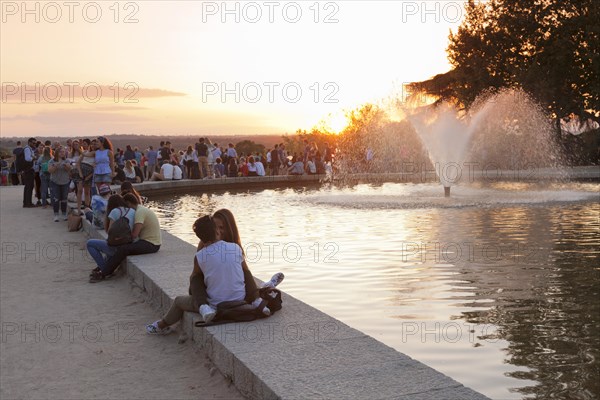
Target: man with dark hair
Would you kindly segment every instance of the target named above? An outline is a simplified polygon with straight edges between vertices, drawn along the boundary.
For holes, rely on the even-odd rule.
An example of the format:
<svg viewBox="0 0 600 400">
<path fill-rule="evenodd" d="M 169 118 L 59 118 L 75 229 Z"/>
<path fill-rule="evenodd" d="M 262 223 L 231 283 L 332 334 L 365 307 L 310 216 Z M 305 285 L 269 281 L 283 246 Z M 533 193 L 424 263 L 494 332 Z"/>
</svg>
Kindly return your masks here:
<svg viewBox="0 0 600 400">
<path fill-rule="evenodd" d="M 15 166 L 15 172 L 17 172 L 13 175 L 16 176 L 16 184 L 14 179 L 13 181 L 13 185 L 23 184 L 22 183 L 22 181 L 20 173 L 16 170 L 16 160 L 19 154 L 22 154 L 23 150 L 22 143 L 21 141 L 17 141 L 16 145 L 18 146 L 14 148 L 12 152 L 13 156 L 13 162 Z"/>
<path fill-rule="evenodd" d="M 273 176 L 278 175 L 280 164 L 278 144 L 275 144 L 274 148 L 271 152 L 271 166 L 270 164 L 271 170 L 271 175 Z"/>
<path fill-rule="evenodd" d="M 205 142 L 205 139 L 201 137 L 196 145 L 196 150 L 198 158 L 199 170 L 201 179 L 207 178 L 209 173 L 208 160 L 208 147 Z"/>
<path fill-rule="evenodd" d="M 171 148 L 170 150 L 171 143 L 170 141 L 166 141 L 163 147 L 162 145 L 160 150 L 161 158 L 161 164 L 168 163 L 170 163 L 171 155 Z"/>
</svg>

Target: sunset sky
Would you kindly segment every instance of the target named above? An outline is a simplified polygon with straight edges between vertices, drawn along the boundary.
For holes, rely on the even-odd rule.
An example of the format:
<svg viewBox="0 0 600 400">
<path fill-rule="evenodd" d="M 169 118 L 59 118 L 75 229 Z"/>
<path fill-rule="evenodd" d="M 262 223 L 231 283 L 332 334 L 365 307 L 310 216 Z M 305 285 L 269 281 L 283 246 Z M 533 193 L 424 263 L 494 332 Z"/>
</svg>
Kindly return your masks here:
<svg viewBox="0 0 600 400">
<path fill-rule="evenodd" d="M 167 134 L 171 135 L 282 134 L 310 128 L 324 119 L 335 131 L 343 126 L 343 113 L 367 102 L 378 102 L 401 94 L 403 83 L 426 79 L 449 69 L 445 50 L 450 29 L 455 30 L 462 20 L 462 2 L 353 1 L 243 2 L 159 1 L 113 2 L 41 2 L 1 1 L 0 70 L 2 85 L 0 122 L 1 136 L 74 136 L 104 134 Z"/>
</svg>

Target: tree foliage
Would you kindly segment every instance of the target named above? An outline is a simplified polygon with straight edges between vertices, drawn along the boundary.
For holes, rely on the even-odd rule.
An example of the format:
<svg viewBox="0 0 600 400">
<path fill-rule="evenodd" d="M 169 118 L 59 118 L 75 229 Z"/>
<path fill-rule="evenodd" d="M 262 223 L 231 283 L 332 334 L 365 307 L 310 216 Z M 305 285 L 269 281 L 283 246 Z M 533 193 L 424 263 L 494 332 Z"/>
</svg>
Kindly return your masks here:
<svg viewBox="0 0 600 400">
<path fill-rule="evenodd" d="M 256 154 L 257 152 L 261 154 L 265 152 L 265 146 L 261 144 L 258 144 L 251 140 L 242 140 L 235 145 L 236 152 L 239 154 L 249 155 L 250 154 Z"/>
<path fill-rule="evenodd" d="M 415 84 L 414 88 L 440 95 L 442 100 L 451 100 L 465 107 L 470 106 L 481 92 L 503 88 L 520 88 L 531 94 L 554 117 L 563 117 L 571 113 L 584 116 L 587 111 L 597 115 L 600 111 L 600 13 L 600 7 L 591 0 L 491 0 L 484 2 L 469 0 L 466 4 L 466 18 L 456 32 L 449 35 L 448 57 L 454 69 L 446 74 L 439 75 L 428 81 Z"/>
</svg>

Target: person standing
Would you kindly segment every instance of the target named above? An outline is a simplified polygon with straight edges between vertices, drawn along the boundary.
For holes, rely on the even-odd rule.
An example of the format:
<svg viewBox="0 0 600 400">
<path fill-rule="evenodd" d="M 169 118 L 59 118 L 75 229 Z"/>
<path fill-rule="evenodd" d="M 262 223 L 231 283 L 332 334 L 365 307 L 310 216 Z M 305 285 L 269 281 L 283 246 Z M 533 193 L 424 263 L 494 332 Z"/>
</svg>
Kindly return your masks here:
<svg viewBox="0 0 600 400">
<path fill-rule="evenodd" d="M 48 163 L 48 171 L 50 172 L 51 192 L 52 203 L 54 214 L 54 221 L 59 222 L 59 207 L 65 222 L 67 219 L 67 198 L 69 187 L 71 166 L 71 162 L 66 157 L 66 151 L 64 147 L 62 147 L 54 154 L 54 158 Z"/>
<path fill-rule="evenodd" d="M 97 147 L 84 154 L 84 157 L 94 157 L 94 174 L 93 178 L 98 190 L 99 190 L 101 185 L 105 184 L 110 185 L 115 175 L 115 157 L 113 151 L 112 143 L 107 138 L 100 136 L 97 140 Z"/>
<path fill-rule="evenodd" d="M 271 166 L 270 164 L 271 170 L 271 175 L 274 176 L 278 175 L 280 164 L 278 144 L 275 144 L 274 148 L 271 152 Z"/>
<path fill-rule="evenodd" d="M 149 180 L 152 176 L 155 171 L 156 173 L 156 166 L 158 162 L 158 153 L 157 151 L 153 149 L 153 146 L 149 146 L 149 150 L 147 152 L 146 157 L 147 155 L 147 160 L 146 179 Z"/>
<path fill-rule="evenodd" d="M 34 165 L 36 150 L 35 151 L 36 139 L 31 137 L 28 141 L 28 145 L 23 149 L 22 156 L 20 154 L 16 156 L 18 161 L 22 157 L 22 165 L 16 161 L 17 171 L 18 173 L 20 169 L 22 181 L 24 185 L 23 198 L 23 208 L 31 208 L 35 207 L 32 201 L 33 192 L 35 181 L 35 174 L 33 166 Z"/>
<path fill-rule="evenodd" d="M 197 164 L 198 162 L 198 157 L 196 152 L 190 144 L 187 149 L 182 158 L 183 164 L 185 168 L 186 174 L 186 179 L 192 179 L 194 176 L 194 163 Z"/>
<path fill-rule="evenodd" d="M 83 139 L 82 144 L 82 154 L 76 162 L 76 167 L 78 170 L 82 180 L 77 188 L 77 204 L 80 209 L 82 201 L 86 206 L 91 208 L 91 189 L 93 180 L 95 165 L 95 156 L 87 157 L 83 154 L 96 150 L 97 140 L 90 141 L 89 139 Z"/>
<path fill-rule="evenodd" d="M 16 186 L 17 185 L 22 184 L 22 180 L 20 174 L 17 170 L 16 162 L 18 155 L 23 153 L 24 149 L 21 141 L 17 141 L 16 145 L 18 145 L 12 150 L 13 158 L 14 173 L 13 175 L 12 184 Z"/>
<path fill-rule="evenodd" d="M 203 179 L 208 176 L 209 172 L 208 161 L 208 147 L 206 143 L 205 144 L 205 139 L 201 137 L 196 145 L 196 149 L 199 166 L 200 178 Z"/>
<path fill-rule="evenodd" d="M 45 146 L 39 141 L 37 141 L 35 147 L 34 159 L 35 159 L 33 168 L 34 170 L 34 183 L 35 197 L 37 198 L 36 207 L 42 206 L 41 197 L 42 199 L 41 188 L 41 177 L 39 167 L 37 160 L 42 156 L 43 152 Z"/>
<path fill-rule="evenodd" d="M 227 157 L 236 159 L 236 164 L 238 155 L 236 150 L 235 150 L 233 142 L 228 144 L 227 153 Z"/>
<path fill-rule="evenodd" d="M 161 145 L 160 152 L 161 160 L 161 164 L 168 163 L 170 163 L 171 155 L 171 143 L 170 141 L 166 141 L 162 147 Z"/>
<path fill-rule="evenodd" d="M 42 208 L 47 208 L 48 204 L 48 193 L 51 186 L 50 175 L 48 168 L 49 163 L 53 158 L 52 150 L 49 146 L 44 148 L 42 156 L 38 159 L 37 163 L 39 166 L 39 171 L 41 182 L 41 198 Z M 50 197 L 51 202 L 53 197 Z"/>
</svg>

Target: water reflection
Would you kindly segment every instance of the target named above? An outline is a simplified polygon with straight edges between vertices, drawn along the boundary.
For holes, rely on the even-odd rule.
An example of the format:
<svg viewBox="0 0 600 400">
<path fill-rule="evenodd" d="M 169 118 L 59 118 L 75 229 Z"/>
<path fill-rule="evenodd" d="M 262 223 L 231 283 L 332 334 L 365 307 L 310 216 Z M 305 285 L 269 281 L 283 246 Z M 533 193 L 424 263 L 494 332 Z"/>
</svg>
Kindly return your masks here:
<svg viewBox="0 0 600 400">
<path fill-rule="evenodd" d="M 376 187 L 365 185 L 341 189 L 304 190 L 300 189 L 272 190 L 234 194 L 226 192 L 197 196 L 188 195 L 156 200 L 150 205 L 156 208 L 163 224 L 169 231 L 193 244 L 197 241 L 190 228 L 196 216 L 226 207 L 235 213 L 253 274 L 263 279 L 280 270 L 286 274 L 284 290 L 355 327 L 449 375 L 468 386 L 494 398 L 599 398 L 600 308 L 597 301 L 600 288 L 600 205 L 594 200 L 598 190 L 597 184 L 537 188 L 531 185 L 519 187 L 499 183 L 503 188 L 463 188 L 455 191 L 457 197 L 441 205 L 439 186 L 387 184 Z"/>
</svg>

